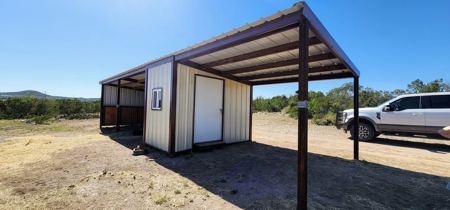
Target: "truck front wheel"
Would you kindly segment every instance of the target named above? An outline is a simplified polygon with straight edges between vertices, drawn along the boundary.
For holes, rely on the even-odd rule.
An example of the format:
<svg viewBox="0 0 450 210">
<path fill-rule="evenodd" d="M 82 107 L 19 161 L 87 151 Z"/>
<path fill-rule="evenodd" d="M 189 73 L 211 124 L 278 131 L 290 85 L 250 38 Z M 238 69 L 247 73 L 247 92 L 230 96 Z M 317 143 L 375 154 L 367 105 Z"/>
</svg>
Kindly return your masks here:
<svg viewBox="0 0 450 210">
<path fill-rule="evenodd" d="M 360 122 L 359 125 L 359 140 L 362 141 L 368 141 L 372 140 L 375 136 L 375 132 L 372 126 L 369 124 L 365 122 Z M 352 125 L 350 129 L 351 132 L 350 132 L 352 139 L 353 137 L 353 132 L 354 126 Z"/>
</svg>

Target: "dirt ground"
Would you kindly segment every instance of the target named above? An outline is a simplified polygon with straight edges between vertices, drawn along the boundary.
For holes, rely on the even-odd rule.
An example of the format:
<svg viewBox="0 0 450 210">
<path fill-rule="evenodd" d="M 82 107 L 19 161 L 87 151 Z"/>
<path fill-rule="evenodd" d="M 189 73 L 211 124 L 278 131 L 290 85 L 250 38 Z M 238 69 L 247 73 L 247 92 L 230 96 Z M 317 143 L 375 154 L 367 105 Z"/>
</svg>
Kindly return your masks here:
<svg viewBox="0 0 450 210">
<path fill-rule="evenodd" d="M 170 158 L 165 154 L 153 149 L 147 155 L 133 156 L 131 150 L 143 141 L 141 136 L 133 136 L 129 130 L 117 133 L 110 129 L 99 129 L 98 119 L 88 120 L 65 120 L 47 125 L 31 125 L 21 121 L 0 121 L 0 209 L 295 209 L 297 185 L 297 121 L 280 114 L 256 113 L 253 117 L 253 141 L 231 145 L 206 152 L 189 152 Z M 450 181 L 450 140 L 387 136 L 382 135 L 372 142 L 360 142 L 360 161 L 353 160 L 353 143 L 348 134 L 329 126 L 318 126 L 309 124 L 308 129 L 308 209 L 450 209 L 450 191 L 445 187 Z"/>
</svg>

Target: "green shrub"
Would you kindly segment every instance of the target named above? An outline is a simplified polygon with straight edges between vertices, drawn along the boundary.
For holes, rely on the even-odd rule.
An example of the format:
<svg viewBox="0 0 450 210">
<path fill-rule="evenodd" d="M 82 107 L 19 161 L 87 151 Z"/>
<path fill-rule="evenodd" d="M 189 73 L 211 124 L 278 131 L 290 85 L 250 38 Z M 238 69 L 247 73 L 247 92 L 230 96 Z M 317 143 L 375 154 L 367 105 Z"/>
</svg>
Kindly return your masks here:
<svg viewBox="0 0 450 210">
<path fill-rule="evenodd" d="M 59 115 L 68 116 L 67 119 L 81 119 L 100 118 L 100 101 L 90 101 L 88 102 L 77 99 L 62 99 L 54 100 L 46 98 L 39 99 L 34 96 L 22 96 L 20 97 L 11 97 L 4 100 L 0 100 L 0 119 L 26 119 L 30 122 L 34 122 L 37 124 L 45 123 Z"/>
</svg>

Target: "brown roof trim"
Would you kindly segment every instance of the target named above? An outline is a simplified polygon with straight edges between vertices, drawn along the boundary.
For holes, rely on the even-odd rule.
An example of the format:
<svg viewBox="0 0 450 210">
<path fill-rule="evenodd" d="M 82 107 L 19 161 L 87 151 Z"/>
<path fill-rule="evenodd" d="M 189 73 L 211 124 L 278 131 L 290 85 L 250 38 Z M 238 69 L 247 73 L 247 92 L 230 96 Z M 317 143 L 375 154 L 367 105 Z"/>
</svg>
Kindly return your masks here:
<svg viewBox="0 0 450 210">
<path fill-rule="evenodd" d="M 223 65 L 242 61 L 268 55 L 298 49 L 299 45 L 299 41 L 295 41 L 293 42 L 287 43 L 285 44 L 272 47 L 248 53 L 227 58 L 215 61 L 208 63 L 202 65 L 202 67 L 206 68 Z M 319 39 L 315 37 L 311 37 L 309 40 L 309 46 L 317 45 L 322 43 Z"/>
<path fill-rule="evenodd" d="M 201 46 L 179 54 L 175 56 L 175 60 L 179 61 L 183 61 L 198 57 L 215 52 L 231 47 L 241 44 L 249 42 L 264 37 L 284 31 L 289 30 L 296 27 L 299 20 L 299 12 L 295 10 L 295 12 L 285 15 L 273 20 L 257 26 L 248 29 L 229 36 Z"/>
<path fill-rule="evenodd" d="M 354 78 L 354 77 L 353 73 L 349 72 L 344 72 L 346 73 L 334 74 L 328 74 L 320 75 L 308 76 L 308 81 L 313 81 L 328 80 L 339 79 L 350 78 Z M 280 84 L 287 83 L 291 83 L 298 82 L 298 77 L 295 77 L 291 78 L 285 78 L 281 79 L 269 80 L 260 81 L 252 82 L 251 84 L 255 86 L 261 85 Z"/>
<path fill-rule="evenodd" d="M 122 74 L 122 73 L 104 80 L 100 81 L 100 84 L 104 84 L 108 83 L 121 79 L 134 76 L 140 74 L 145 73 L 145 70 L 157 66 L 173 61 L 173 56 L 172 56 L 165 58 L 151 63 L 137 69 L 133 70 L 130 71 L 124 74 Z"/>
<path fill-rule="evenodd" d="M 264 74 L 252 75 L 254 76 L 240 77 L 239 79 L 242 81 L 248 81 L 257 79 L 261 79 L 275 77 L 291 76 L 300 74 L 298 70 L 295 70 L 291 71 L 287 71 L 277 72 Z M 340 64 L 337 65 L 320 67 L 313 68 L 309 68 L 307 74 L 312 73 L 318 73 L 328 71 L 341 70 L 346 68 L 344 65 Z M 298 65 L 298 59 L 296 59 L 297 63 Z"/>
<path fill-rule="evenodd" d="M 281 67 L 285 66 L 298 65 L 298 58 L 288 60 L 270 63 L 254 66 L 246 67 L 239 69 L 231 70 L 222 72 L 222 75 L 226 75 L 237 74 L 255 71 L 266 69 Z M 325 53 L 327 54 L 322 54 L 310 56 L 308 59 L 309 62 L 323 61 L 324 60 L 332 59 L 337 58 L 331 53 Z"/>
<path fill-rule="evenodd" d="M 202 71 L 204 71 L 221 77 L 235 81 L 241 83 L 248 85 L 250 85 L 250 83 L 242 81 L 239 80 L 239 78 L 232 75 L 223 75 L 221 71 L 211 68 L 201 68 L 202 65 L 191 61 L 190 60 L 184 61 L 183 61 L 179 63 Z"/>
<path fill-rule="evenodd" d="M 302 2 L 303 4 L 302 12 L 301 13 L 302 17 L 308 19 L 311 24 L 309 28 L 335 55 L 339 58 L 348 69 L 353 72 L 354 77 L 360 77 L 360 72 L 347 56 L 334 39 L 325 27 L 317 17 L 306 3 L 307 2 Z"/>
</svg>

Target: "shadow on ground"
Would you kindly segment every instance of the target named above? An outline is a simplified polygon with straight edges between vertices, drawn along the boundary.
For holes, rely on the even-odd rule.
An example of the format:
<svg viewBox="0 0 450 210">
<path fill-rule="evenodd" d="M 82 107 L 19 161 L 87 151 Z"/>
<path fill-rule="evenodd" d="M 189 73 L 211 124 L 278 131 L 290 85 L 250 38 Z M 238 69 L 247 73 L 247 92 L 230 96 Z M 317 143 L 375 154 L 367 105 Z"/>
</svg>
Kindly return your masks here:
<svg viewBox="0 0 450 210">
<path fill-rule="evenodd" d="M 223 148 L 201 153 L 191 152 L 170 158 L 165 154 L 153 149 L 146 156 L 162 166 L 189 179 L 227 201 L 243 209 L 295 209 L 297 200 L 297 151 L 254 142 L 246 142 L 227 146 Z M 310 153 L 308 153 L 308 208 L 313 209 L 328 209 L 332 208 L 343 209 L 450 209 L 450 190 L 445 189 L 449 178 L 419 173 L 362 161 L 356 161 Z M 142 142 L 142 136 L 132 136 L 131 131 L 115 133 L 105 130 L 104 134 L 123 146 L 131 149 Z M 389 140 L 378 139 L 375 143 L 385 143 Z M 411 144 L 410 147 L 425 146 L 421 144 Z"/>
<path fill-rule="evenodd" d="M 435 143 L 427 142 L 427 138 L 422 138 L 423 142 L 412 141 L 393 139 L 388 138 L 390 137 L 381 137 L 381 136 L 376 138 L 369 142 L 367 143 L 380 144 L 394 146 L 413 148 L 420 149 L 429 150 L 427 151 L 438 153 L 450 153 L 450 145 L 449 145 L 442 143 Z M 439 138 L 435 139 L 433 140 L 436 140 L 449 141 L 449 139 Z"/>
</svg>

